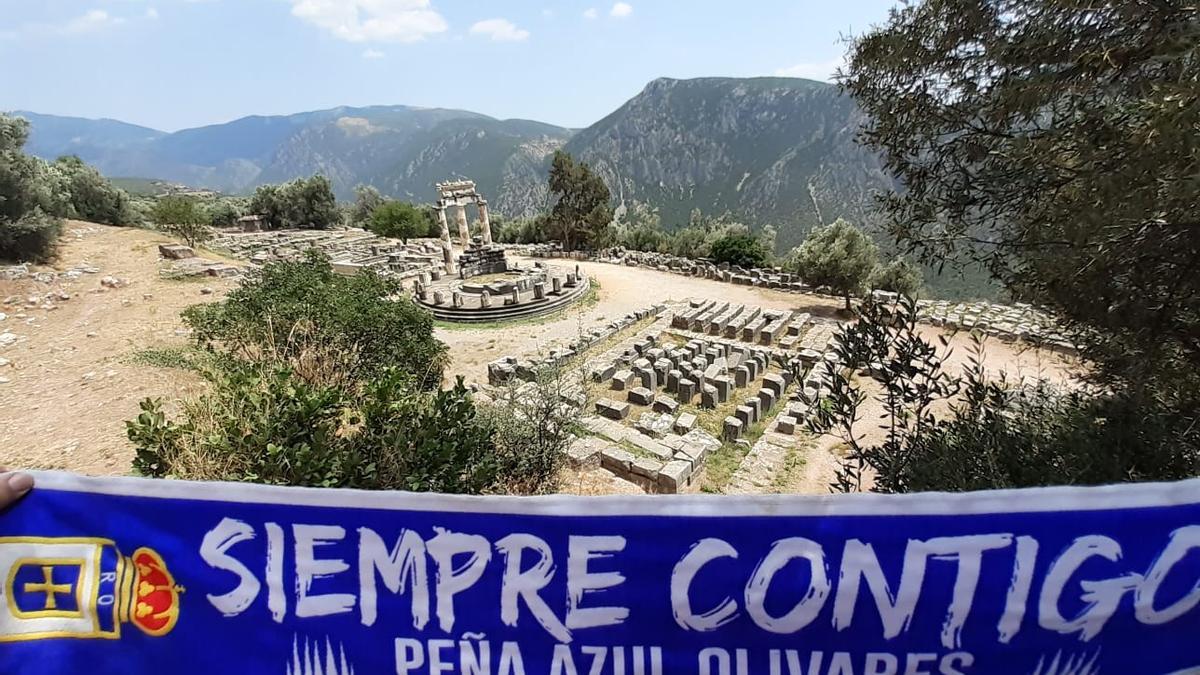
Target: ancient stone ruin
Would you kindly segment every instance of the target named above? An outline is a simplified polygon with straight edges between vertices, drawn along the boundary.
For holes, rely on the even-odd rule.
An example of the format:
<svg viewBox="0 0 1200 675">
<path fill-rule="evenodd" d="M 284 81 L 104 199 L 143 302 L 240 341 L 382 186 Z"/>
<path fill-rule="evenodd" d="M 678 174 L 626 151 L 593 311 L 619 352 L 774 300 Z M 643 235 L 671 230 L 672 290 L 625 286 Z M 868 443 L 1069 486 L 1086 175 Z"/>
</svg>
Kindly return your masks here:
<svg viewBox="0 0 1200 675">
<path fill-rule="evenodd" d="M 485 247 L 493 244 L 487 202 L 476 190 L 475 182 L 467 180 L 442 182 L 436 185 L 439 197 L 435 205 L 438 216 L 440 227 L 443 258 L 446 272 L 450 274 L 456 273 L 447 213 L 447 209 L 453 209 L 457 226 L 460 247 L 465 251 L 470 247 L 471 239 L 466 210 L 466 206 L 473 205 L 477 208 L 480 238 Z"/>
</svg>

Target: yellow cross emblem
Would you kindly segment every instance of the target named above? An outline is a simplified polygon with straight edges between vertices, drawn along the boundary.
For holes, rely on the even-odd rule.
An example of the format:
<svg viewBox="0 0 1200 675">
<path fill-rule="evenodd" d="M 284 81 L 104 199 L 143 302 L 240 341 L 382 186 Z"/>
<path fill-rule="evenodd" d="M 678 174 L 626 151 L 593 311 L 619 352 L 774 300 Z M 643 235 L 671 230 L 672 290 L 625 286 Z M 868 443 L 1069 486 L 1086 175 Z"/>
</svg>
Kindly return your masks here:
<svg viewBox="0 0 1200 675">
<path fill-rule="evenodd" d="M 73 590 L 72 584 L 53 584 L 53 574 L 54 566 L 44 565 L 41 568 L 43 576 L 43 583 L 25 583 L 24 592 L 29 594 L 40 593 L 45 593 L 45 599 L 44 610 L 52 610 L 57 609 L 57 594 L 70 594 Z"/>
</svg>

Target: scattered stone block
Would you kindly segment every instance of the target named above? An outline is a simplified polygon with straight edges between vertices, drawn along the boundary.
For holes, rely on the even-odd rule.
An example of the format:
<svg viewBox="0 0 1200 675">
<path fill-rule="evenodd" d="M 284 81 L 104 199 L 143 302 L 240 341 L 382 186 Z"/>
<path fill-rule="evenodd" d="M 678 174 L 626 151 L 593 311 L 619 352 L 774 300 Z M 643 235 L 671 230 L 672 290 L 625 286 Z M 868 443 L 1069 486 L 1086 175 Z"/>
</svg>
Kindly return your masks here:
<svg viewBox="0 0 1200 675">
<path fill-rule="evenodd" d="M 719 403 L 724 403 L 728 401 L 733 391 L 733 383 L 726 375 L 712 379 L 712 385 L 717 388 L 718 400 Z"/>
<path fill-rule="evenodd" d="M 616 373 L 616 365 L 609 363 L 611 364 L 602 365 L 593 367 L 591 371 L 591 379 L 595 382 L 602 382 L 612 379 Z"/>
<path fill-rule="evenodd" d="M 774 406 L 776 402 L 776 398 L 774 393 L 771 389 L 763 388 L 758 393 L 758 398 L 761 404 L 760 411 L 760 419 L 766 415 Z"/>
<path fill-rule="evenodd" d="M 663 438 L 671 431 L 674 421 L 674 417 L 668 413 L 662 413 L 649 412 L 641 414 L 635 427 L 638 431 L 652 438 L 659 439 Z"/>
<path fill-rule="evenodd" d="M 631 466 L 636 458 L 630 453 L 622 449 L 615 447 L 609 447 L 602 450 L 600 461 L 601 467 L 613 472 L 620 476 L 628 475 L 631 471 Z"/>
<path fill-rule="evenodd" d="M 723 425 L 723 435 L 726 441 L 734 441 L 741 437 L 744 425 L 743 421 L 737 417 L 725 417 Z"/>
<path fill-rule="evenodd" d="M 627 400 L 632 403 L 645 406 L 653 404 L 654 395 L 652 391 L 644 387 L 638 387 L 629 391 Z"/>
<path fill-rule="evenodd" d="M 618 420 L 624 420 L 630 414 L 631 408 L 630 404 L 611 400 L 612 399 L 602 398 L 595 403 L 596 413 L 609 419 Z"/>
<path fill-rule="evenodd" d="M 631 473 L 636 476 L 640 476 L 644 478 L 651 479 L 656 483 L 660 470 L 665 466 L 663 462 L 643 457 L 636 457 L 630 465 Z"/>
<path fill-rule="evenodd" d="M 754 410 L 749 406 L 743 405 L 736 408 L 734 416 L 742 422 L 744 427 L 748 426 L 754 422 Z"/>
<path fill-rule="evenodd" d="M 160 254 L 164 259 L 178 260 L 196 257 L 195 251 L 189 246 L 174 244 L 160 244 L 158 248 Z"/>
<path fill-rule="evenodd" d="M 696 395 L 697 387 L 696 383 L 689 379 L 682 379 L 678 381 L 677 394 L 680 403 L 685 404 L 691 404 Z"/>
<path fill-rule="evenodd" d="M 665 387 L 666 391 L 673 394 L 677 393 L 680 380 L 682 379 L 682 373 L 678 370 L 670 370 L 667 374 Z"/>
<path fill-rule="evenodd" d="M 761 399 L 757 397 L 753 397 L 746 400 L 743 405 L 750 408 L 752 412 L 752 418 L 750 421 L 751 424 L 758 422 L 763 416 L 762 404 Z"/>
<path fill-rule="evenodd" d="M 673 460 L 662 467 L 658 474 L 657 481 L 659 492 L 667 494 L 676 494 L 689 485 L 693 469 L 691 461 Z"/>
<path fill-rule="evenodd" d="M 654 401 L 653 408 L 654 411 L 662 413 L 675 413 L 679 406 L 679 403 L 674 399 L 668 396 L 657 396 Z"/>
<path fill-rule="evenodd" d="M 734 383 L 737 388 L 743 388 L 747 386 L 751 380 L 749 367 L 743 365 L 737 368 L 734 372 Z"/>
<path fill-rule="evenodd" d="M 781 399 L 787 386 L 783 377 L 776 374 L 769 374 L 763 377 L 763 387 L 771 390 L 774 394 L 776 400 Z"/>
<path fill-rule="evenodd" d="M 697 422 L 697 419 L 695 415 L 690 413 L 682 413 L 676 420 L 674 426 L 675 432 L 682 435 L 686 434 L 694 429 Z"/>
<path fill-rule="evenodd" d="M 701 407 L 707 409 L 712 409 L 717 407 L 718 403 L 718 392 L 716 387 L 709 384 L 705 384 L 702 389 L 701 398 Z"/>
<path fill-rule="evenodd" d="M 613 375 L 611 383 L 611 389 L 618 391 L 626 390 L 633 382 L 635 377 L 633 372 L 629 370 L 619 370 Z"/>
<path fill-rule="evenodd" d="M 776 430 L 777 433 L 788 435 L 794 435 L 797 423 L 796 418 L 786 415 L 782 415 L 777 419 Z"/>
</svg>

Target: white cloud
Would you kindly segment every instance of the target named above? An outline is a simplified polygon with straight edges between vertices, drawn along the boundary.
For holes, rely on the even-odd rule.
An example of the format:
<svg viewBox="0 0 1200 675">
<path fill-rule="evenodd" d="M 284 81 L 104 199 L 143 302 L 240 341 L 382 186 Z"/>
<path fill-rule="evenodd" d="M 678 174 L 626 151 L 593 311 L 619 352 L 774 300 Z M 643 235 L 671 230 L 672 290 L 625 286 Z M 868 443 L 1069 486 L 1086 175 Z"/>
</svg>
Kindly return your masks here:
<svg viewBox="0 0 1200 675">
<path fill-rule="evenodd" d="M 336 38 L 351 42 L 389 42 L 408 43 L 420 41 L 431 35 L 446 31 L 448 27 L 444 18 L 432 8 L 430 0 L 291 0 L 293 15 L 331 33 Z"/>
<path fill-rule="evenodd" d="M 583 12 L 583 16 L 585 19 L 592 20 L 598 18 L 598 12 L 596 8 L 589 8 Z"/>
<path fill-rule="evenodd" d="M 610 13 L 611 16 L 617 18 L 624 18 L 630 16 L 633 12 L 633 7 L 629 3 L 623 2 L 616 2 L 612 7 Z"/>
<path fill-rule="evenodd" d="M 825 62 L 806 62 L 787 67 L 777 69 L 774 73 L 776 76 L 802 78 L 829 82 L 833 81 L 836 70 L 845 63 L 841 57 Z"/>
<path fill-rule="evenodd" d="M 74 35 L 94 32 L 124 23 L 125 19 L 111 16 L 107 11 L 94 9 L 72 19 L 55 31 L 65 35 Z"/>
<path fill-rule="evenodd" d="M 376 60 L 384 58 L 386 56 L 384 52 L 378 50 L 372 49 L 368 49 L 362 52 L 362 58 L 369 60 Z"/>
<path fill-rule="evenodd" d="M 530 36 L 529 31 L 519 28 L 510 21 L 500 18 L 481 20 L 472 25 L 468 31 L 472 34 L 489 36 L 493 41 L 523 41 Z"/>
</svg>

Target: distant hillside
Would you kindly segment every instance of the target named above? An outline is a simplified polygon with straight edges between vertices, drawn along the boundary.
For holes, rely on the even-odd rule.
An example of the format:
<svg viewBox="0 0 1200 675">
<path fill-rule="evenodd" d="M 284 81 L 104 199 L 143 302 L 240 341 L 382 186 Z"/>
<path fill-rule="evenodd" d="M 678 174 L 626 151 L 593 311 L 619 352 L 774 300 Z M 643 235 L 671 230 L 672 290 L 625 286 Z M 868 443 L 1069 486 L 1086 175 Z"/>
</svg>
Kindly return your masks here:
<svg viewBox="0 0 1200 675">
<path fill-rule="evenodd" d="M 781 249 L 798 243 L 814 225 L 843 216 L 866 225 L 873 192 L 891 186 L 878 161 L 853 143 L 860 117 L 855 105 L 830 84 L 791 78 L 706 78 L 691 80 L 656 79 L 625 105 L 590 127 L 578 132 L 534 121 L 496 119 L 468 111 L 400 106 L 346 107 L 274 117 L 257 116 L 169 134 L 109 120 L 87 120 L 21 113 L 34 123 L 32 153 L 49 158 L 73 152 L 111 176 L 146 176 L 234 194 L 250 192 L 257 185 L 319 173 L 329 176 L 340 198 L 348 198 L 358 183 L 372 184 L 391 196 L 431 201 L 435 182 L 460 176 L 475 180 L 497 214 L 509 217 L 533 216 L 548 205 L 546 182 L 550 154 L 561 146 L 595 167 L 609 184 L 618 202 L 640 201 L 660 208 L 666 226 L 683 224 L 694 207 L 712 215 L 729 212 L 755 226 L 776 224 Z"/>
<path fill-rule="evenodd" d="M 575 135 L 566 149 L 596 167 L 620 200 L 646 202 L 661 208 L 664 223 L 684 223 L 693 207 L 713 215 L 728 211 L 752 224 L 775 224 L 780 230 L 779 243 L 782 248 L 798 244 L 813 226 L 844 217 L 863 224 L 874 192 L 892 186 L 877 159 L 858 147 L 853 140 L 861 118 L 853 102 L 830 84 L 790 78 L 707 78 L 690 80 L 658 79 L 608 117 Z"/>
<path fill-rule="evenodd" d="M 545 180 L 541 173 L 548 154 L 565 142 L 571 131 L 550 125 L 518 120 L 501 121 L 468 111 L 393 106 L 342 108 L 273 117 L 256 116 L 170 134 L 109 121 L 54 117 L 22 112 L 15 113 L 30 120 L 34 129 L 30 152 L 46 158 L 75 153 L 110 176 L 144 176 L 237 194 L 248 192 L 258 185 L 320 173 L 330 177 L 340 198 L 348 198 L 359 183 L 370 183 L 391 194 L 419 200 L 432 200 L 434 182 L 457 176 L 473 177 L 501 213 L 526 214 L 529 200 L 506 201 L 502 195 L 534 193 Z"/>
<path fill-rule="evenodd" d="M 78 155 L 89 161 L 96 157 L 104 156 L 111 151 L 123 152 L 131 148 L 150 143 L 167 135 L 160 131 L 109 119 L 90 119 L 41 114 L 25 111 L 14 111 L 9 114 L 27 119 L 31 125 L 30 138 L 25 151 L 50 160 L 65 155 Z"/>
</svg>

